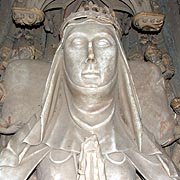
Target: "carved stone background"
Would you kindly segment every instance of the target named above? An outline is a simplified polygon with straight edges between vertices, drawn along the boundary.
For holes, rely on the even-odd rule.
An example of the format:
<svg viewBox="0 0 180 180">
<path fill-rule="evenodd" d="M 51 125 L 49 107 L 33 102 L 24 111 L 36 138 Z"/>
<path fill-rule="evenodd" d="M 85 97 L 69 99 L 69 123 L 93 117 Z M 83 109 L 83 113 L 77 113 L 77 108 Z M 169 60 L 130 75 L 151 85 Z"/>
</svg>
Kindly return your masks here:
<svg viewBox="0 0 180 180">
<path fill-rule="evenodd" d="M 122 31 L 123 37 L 122 41 L 128 59 L 132 62 L 135 60 L 150 61 L 157 65 L 160 69 L 165 80 L 169 106 L 170 109 L 170 103 L 174 97 L 180 97 L 180 48 L 179 44 L 180 40 L 180 1 L 178 0 L 91 0 L 94 2 L 101 5 L 105 4 L 114 9 L 116 13 L 119 22 L 122 26 Z M 76 11 L 83 0 L 0 0 L 0 84 L 0 106 L 6 95 L 6 91 L 1 84 L 3 80 L 3 72 L 10 61 L 21 59 L 26 60 L 26 64 L 32 60 L 38 60 L 51 62 L 52 60 L 60 39 L 59 34 L 59 29 L 63 20 L 63 16 L 67 17 L 72 11 Z M 3 141 L 4 134 L 14 134 L 21 125 L 17 123 L 15 127 L 13 127 L 13 121 L 9 115 L 8 101 L 3 105 L 8 112 L 6 116 L 5 110 L 1 112 L 8 118 L 3 118 L 6 120 L 2 126 L 6 131 L 1 130 L 2 137 L 0 141 Z M 173 153 L 169 152 L 167 153 L 172 154 L 172 158 L 180 170 L 179 150 L 180 146 L 178 140 L 175 145 L 176 147 Z M 177 115 L 180 115 L 180 98 L 173 104 L 177 109 Z M 17 74 L 19 75 L 18 83 L 23 81 L 22 73 L 29 76 L 28 71 Z M 169 145 L 180 137 L 180 127 L 176 137 L 167 143 Z M 164 18 L 159 12 L 166 14 L 164 27 L 160 33 Z M 49 66 L 43 68 L 43 66 L 39 65 L 44 71 L 48 71 Z M 174 71 L 171 61 L 172 59 L 175 69 L 175 76 L 172 78 Z M 35 75 L 43 72 L 35 71 L 36 68 L 32 68 Z M 21 65 L 21 61 L 17 62 L 17 70 Z M 16 88 L 20 91 L 23 86 L 21 84 Z M 13 109 L 17 108 L 17 104 L 14 100 Z M 176 126 L 180 124 L 178 117 Z M 34 62 L 35 67 L 39 61 Z M 36 96 L 37 104 L 40 102 Z M 12 74 L 10 70 L 6 74 Z M 14 9 L 11 12 L 12 4 Z M 12 128 L 8 131 L 11 124 Z M 42 81 L 45 81 L 44 75 Z M 153 62 L 153 58 L 155 58 L 155 62 Z M 23 19 L 23 16 L 28 17 Z M 29 88 L 31 87 L 27 87 L 26 92 Z M 21 98 L 23 96 L 19 93 Z M 10 87 L 11 83 L 7 86 Z M 41 99 L 40 95 L 37 96 Z M 19 117 L 14 119 L 20 119 Z"/>
<path fill-rule="evenodd" d="M 173 61 L 176 71 L 173 81 L 174 81 L 175 89 L 177 96 L 180 96 L 180 44 L 180 21 L 179 22 L 180 14 L 180 1 L 178 0 L 159 0 L 161 7 L 162 12 L 166 14 L 166 19 L 163 30 L 164 37 L 167 49 L 168 49 L 169 54 L 173 57 Z"/>
<path fill-rule="evenodd" d="M 179 92 L 180 86 L 180 45 L 179 47 L 180 37 L 179 33 L 180 25 L 179 19 L 180 17 L 180 4 L 179 0 L 157 0 L 154 2 L 158 1 L 160 4 L 161 13 L 162 12 L 167 15 L 166 16 L 165 24 L 163 28 L 164 39 L 166 44 L 166 47 L 173 60 L 173 62 L 175 65 L 176 72 L 175 76 L 173 80 L 174 82 L 175 90 L 178 97 L 180 94 L 180 90 Z M 1 16 L 0 23 L 0 48 L 2 45 L 2 43 L 11 28 L 10 27 L 14 25 L 12 25 L 11 10 L 10 8 L 14 0 L 0 0 L 0 18 Z M 123 8 L 127 10 L 127 6 L 122 3 L 122 1 L 111 1 L 105 0 L 103 1 L 109 5 L 109 6 L 113 7 L 117 10 L 121 9 L 119 7 Z M 74 2 L 74 0 L 64 1 L 59 1 L 59 0 L 54 2 L 49 5 L 49 8 L 53 8 L 55 5 L 56 7 L 59 2 L 61 2 L 62 6 L 66 6 L 68 4 L 72 2 Z M 134 10 L 132 8 L 131 12 L 129 13 L 133 13 Z M 70 7 L 69 10 L 70 12 L 73 7 Z M 144 6 L 146 11 L 148 11 L 149 10 Z M 139 11 L 138 6 L 136 10 L 138 12 Z M 134 7 L 136 7 L 136 3 L 134 3 Z M 130 1 L 128 0 L 127 3 L 128 5 Z M 48 0 L 49 3 L 52 0 Z M 78 4 L 78 0 L 76 1 Z"/>
<path fill-rule="evenodd" d="M 8 31 L 9 27 L 11 23 L 11 9 L 9 7 L 13 4 L 11 3 L 15 0 L 0 0 L 0 14 L 1 18 L 0 23 L 0 45 L 5 38 Z"/>
</svg>

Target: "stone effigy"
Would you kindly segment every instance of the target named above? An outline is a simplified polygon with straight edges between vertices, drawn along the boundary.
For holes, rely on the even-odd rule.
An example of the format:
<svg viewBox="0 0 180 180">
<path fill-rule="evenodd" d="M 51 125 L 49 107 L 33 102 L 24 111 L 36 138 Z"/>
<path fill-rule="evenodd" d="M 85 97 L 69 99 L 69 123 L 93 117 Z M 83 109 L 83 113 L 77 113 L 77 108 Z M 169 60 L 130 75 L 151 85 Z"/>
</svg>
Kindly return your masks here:
<svg viewBox="0 0 180 180">
<path fill-rule="evenodd" d="M 121 29 L 113 12 L 107 8 L 102 8 L 90 3 L 65 19 L 61 29 L 61 35 L 62 39 L 54 57 L 50 70 L 44 91 L 43 100 L 39 112 L 34 115 L 17 133 L 9 142 L 6 148 L 1 152 L 0 161 L 0 178 L 7 180 L 24 180 L 30 178 L 32 174 L 39 180 L 60 179 L 96 180 L 125 179 L 146 179 L 150 180 L 159 179 L 179 179 L 179 173 L 170 159 L 156 141 L 153 136 L 142 124 L 143 118 L 147 118 L 147 114 L 143 114 L 142 101 L 140 103 L 135 83 L 120 41 L 121 37 Z M 170 135 L 160 142 L 166 144 Z M 157 72 L 153 65 L 150 70 Z M 173 129 L 173 125 L 169 125 L 169 127 Z M 166 123 L 163 127 L 167 127 Z"/>
</svg>

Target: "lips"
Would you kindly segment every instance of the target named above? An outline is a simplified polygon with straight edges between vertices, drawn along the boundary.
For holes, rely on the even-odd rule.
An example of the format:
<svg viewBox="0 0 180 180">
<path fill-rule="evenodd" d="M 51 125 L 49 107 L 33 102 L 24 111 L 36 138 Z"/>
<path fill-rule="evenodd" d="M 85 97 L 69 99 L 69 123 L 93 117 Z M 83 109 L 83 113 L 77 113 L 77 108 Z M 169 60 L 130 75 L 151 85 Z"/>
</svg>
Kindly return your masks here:
<svg viewBox="0 0 180 180">
<path fill-rule="evenodd" d="M 98 72 L 83 72 L 82 75 L 83 78 L 89 79 L 93 79 L 100 78 L 100 73 Z"/>
</svg>

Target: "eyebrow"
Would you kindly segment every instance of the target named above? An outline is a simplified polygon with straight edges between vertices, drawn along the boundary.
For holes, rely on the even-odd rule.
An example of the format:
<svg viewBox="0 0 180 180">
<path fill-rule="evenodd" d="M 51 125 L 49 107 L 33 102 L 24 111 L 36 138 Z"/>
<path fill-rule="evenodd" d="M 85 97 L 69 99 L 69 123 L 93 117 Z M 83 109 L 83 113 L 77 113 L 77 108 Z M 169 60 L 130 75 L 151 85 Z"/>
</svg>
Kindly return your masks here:
<svg viewBox="0 0 180 180">
<path fill-rule="evenodd" d="M 80 32 L 73 32 L 65 38 L 67 38 L 67 39 L 72 37 L 73 36 L 82 37 L 86 37 L 87 34 Z M 114 39 L 112 35 L 106 32 L 98 32 L 98 35 L 100 35 L 104 37 L 108 37 L 112 39 Z"/>
<path fill-rule="evenodd" d="M 69 33 L 71 34 L 66 37 L 67 39 L 73 37 L 71 36 L 76 36 L 81 37 L 79 36 L 83 37 L 87 37 L 86 36 L 84 33 L 76 32 L 72 32 L 74 33 Z"/>
<path fill-rule="evenodd" d="M 112 35 L 110 33 L 104 32 L 100 32 L 99 34 L 106 37 L 111 37 L 109 38 L 114 39 Z"/>
</svg>

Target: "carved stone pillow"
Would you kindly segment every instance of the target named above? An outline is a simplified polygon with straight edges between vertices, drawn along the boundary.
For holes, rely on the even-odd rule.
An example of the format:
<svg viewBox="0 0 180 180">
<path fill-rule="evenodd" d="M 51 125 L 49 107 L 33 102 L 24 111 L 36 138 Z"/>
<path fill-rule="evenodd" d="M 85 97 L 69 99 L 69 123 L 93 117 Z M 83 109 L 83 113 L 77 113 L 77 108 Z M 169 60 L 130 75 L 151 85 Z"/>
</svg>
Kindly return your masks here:
<svg viewBox="0 0 180 180">
<path fill-rule="evenodd" d="M 154 135 L 156 139 L 160 144 L 164 144 L 167 140 L 171 138 L 174 132 L 174 121 L 166 93 L 165 86 L 164 78 L 162 77 L 160 69 L 154 64 L 150 62 L 136 61 L 130 61 L 129 63 L 131 71 L 132 72 L 135 85 L 136 89 L 139 99 L 142 111 L 142 122 L 145 127 Z"/>
<path fill-rule="evenodd" d="M 40 109 L 41 101 L 43 93 L 45 86 L 45 84 L 50 67 L 50 63 L 42 62 L 43 61 L 22 60 L 18 60 L 11 62 L 8 66 L 6 71 L 4 80 L 5 88 L 7 92 L 7 95 L 4 102 L 2 110 L 2 119 L 10 121 L 10 123 L 20 122 L 21 121 L 26 122 Z"/>
<path fill-rule="evenodd" d="M 39 109 L 46 81 L 50 66 L 50 63 L 39 61 L 25 60 L 27 61 L 20 60 L 16 60 L 8 65 L 5 76 L 5 87 L 7 91 L 7 96 L 3 105 L 2 112 L 2 118 L 5 120 L 10 120 L 12 124 L 16 122 L 27 122 Z M 137 61 L 130 61 L 129 63 L 135 84 L 136 90 L 138 95 L 142 110 L 142 122 L 145 127 L 154 135 L 157 141 L 161 144 L 165 143 L 170 138 L 171 138 L 174 132 L 174 122 L 172 117 L 170 111 L 164 85 L 164 80 L 159 69 L 153 64 L 149 62 Z"/>
</svg>

